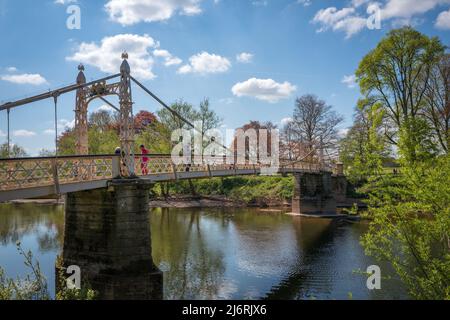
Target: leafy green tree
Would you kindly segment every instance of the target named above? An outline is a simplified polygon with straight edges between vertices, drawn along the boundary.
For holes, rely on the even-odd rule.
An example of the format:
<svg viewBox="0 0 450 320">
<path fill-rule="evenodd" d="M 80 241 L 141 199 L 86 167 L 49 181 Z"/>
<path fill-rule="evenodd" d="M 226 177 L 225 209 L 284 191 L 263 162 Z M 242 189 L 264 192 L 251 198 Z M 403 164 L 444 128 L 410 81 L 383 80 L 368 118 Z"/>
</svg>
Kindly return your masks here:
<svg viewBox="0 0 450 320">
<path fill-rule="evenodd" d="M 444 54 L 437 63 L 433 66 L 425 95 L 426 106 L 424 113 L 434 131 L 437 140 L 441 148 L 444 153 L 449 153 L 450 147 L 450 54 Z"/>
<path fill-rule="evenodd" d="M 425 96 L 428 86 L 432 69 L 444 52 L 444 47 L 438 38 L 430 38 L 409 27 L 391 30 L 388 35 L 379 43 L 375 49 L 365 56 L 359 65 L 356 75 L 363 95 L 381 104 L 385 110 L 388 122 L 386 135 L 391 143 L 398 144 L 399 138 L 398 132 L 402 127 L 408 131 L 413 132 L 422 127 L 422 123 L 415 120 L 421 117 L 425 101 Z M 410 139 L 407 144 L 409 149 L 404 151 L 410 153 L 409 158 L 415 160 L 416 144 L 422 141 Z M 417 124 L 420 128 L 414 128 Z"/>
<path fill-rule="evenodd" d="M 368 233 L 363 237 L 362 241 L 367 253 L 378 259 L 390 262 L 408 289 L 411 296 L 418 299 L 450 299 L 450 183 L 450 156 L 439 157 L 419 163 L 403 165 L 401 169 L 401 175 L 381 176 L 371 180 L 368 214 L 372 219 Z"/>
<path fill-rule="evenodd" d="M 379 104 L 373 104 L 369 99 L 361 99 L 358 103 L 354 118 L 354 124 L 349 130 L 346 136 L 340 142 L 340 159 L 344 165 L 345 171 L 350 181 L 358 186 L 367 181 L 368 177 L 381 169 L 382 163 L 384 159 L 388 158 L 390 150 L 382 131 L 384 116 L 384 111 Z"/>
<path fill-rule="evenodd" d="M 5 143 L 1 145 L 0 146 L 0 158 L 15 158 L 26 157 L 28 156 L 25 150 L 21 147 L 15 144 L 10 145 L 9 152 L 9 156 L 8 153 L 8 145 L 9 144 Z"/>
</svg>

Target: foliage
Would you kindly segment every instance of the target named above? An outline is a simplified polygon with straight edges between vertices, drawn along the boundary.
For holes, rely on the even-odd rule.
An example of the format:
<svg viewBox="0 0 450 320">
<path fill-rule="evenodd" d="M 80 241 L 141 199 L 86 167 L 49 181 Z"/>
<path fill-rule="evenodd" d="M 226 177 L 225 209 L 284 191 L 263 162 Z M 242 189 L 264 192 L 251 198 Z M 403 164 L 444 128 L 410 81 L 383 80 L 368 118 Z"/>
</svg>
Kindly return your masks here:
<svg viewBox="0 0 450 320">
<path fill-rule="evenodd" d="M 18 278 L 16 280 L 6 277 L 4 270 L 0 267 L 0 300 L 50 300 L 51 298 L 48 289 L 47 280 L 41 271 L 39 262 L 34 260 L 33 255 L 31 251 L 25 252 L 21 246 L 21 242 L 17 242 L 17 249 L 20 255 L 24 257 L 24 264 L 31 272 L 22 279 Z M 68 289 L 64 281 L 65 277 L 64 273 L 59 273 L 60 286 L 61 290 L 57 293 L 56 298 L 58 300 L 93 300 L 96 296 L 96 292 L 94 291 L 88 286 L 83 290 L 73 289 Z M 61 272 L 62 269 L 57 269 Z"/>
<path fill-rule="evenodd" d="M 19 279 L 14 280 L 6 277 L 4 271 L 0 267 L 0 300 L 49 300 L 50 298 L 48 291 L 46 280 L 40 269 L 39 263 L 33 261 L 33 256 L 31 251 L 25 252 L 22 248 L 20 242 L 17 242 L 17 249 L 19 254 L 23 256 L 25 260 L 24 262 L 25 266 L 31 270 L 31 273 L 27 275 L 24 279 Z"/>
<path fill-rule="evenodd" d="M 367 253 L 374 256 L 378 259 L 389 261 L 402 279 L 412 296 L 419 299 L 450 299 L 450 239 L 449 235 L 450 227 L 450 174 L 450 155 L 423 162 L 402 166 L 402 174 L 394 176 L 381 176 L 372 179 L 366 188 L 369 193 L 369 214 L 373 220 L 370 225 L 370 230 L 363 238 L 363 244 Z"/>
<path fill-rule="evenodd" d="M 9 158 L 7 157 L 14 158 L 26 157 L 28 156 L 25 150 L 21 147 L 15 144 L 10 145 L 9 157 L 8 154 L 8 145 L 9 144 L 5 143 L 1 145 L 0 146 L 0 158 Z"/>
<path fill-rule="evenodd" d="M 360 100 L 356 112 L 355 121 L 353 125 L 350 129 L 346 137 L 341 140 L 340 145 L 340 159 L 344 165 L 345 171 L 348 177 L 349 181 L 356 185 L 360 185 L 366 181 L 370 175 L 381 170 L 383 160 L 389 157 L 389 148 L 383 135 L 380 131 L 384 117 L 384 112 L 379 104 L 370 104 L 370 101 L 364 100 Z"/>
<path fill-rule="evenodd" d="M 273 202 L 280 202 L 290 200 L 293 194 L 293 181 L 292 177 L 267 176 L 260 176 L 258 177 L 244 177 L 216 178 L 201 180 L 197 180 L 193 181 L 196 192 L 200 195 L 222 195 L 228 197 L 237 201 L 241 201 L 250 204 L 266 205 Z M 169 191 L 173 194 L 191 194 L 191 189 L 187 181 L 180 181 L 169 184 Z M 157 190 L 157 194 L 162 195 L 161 190 Z"/>
<path fill-rule="evenodd" d="M 96 291 L 92 290 L 91 286 L 87 283 L 83 284 L 81 289 L 72 288 L 74 289 L 69 289 L 66 283 L 66 275 L 64 272 L 64 268 L 62 262 L 62 258 L 58 255 L 56 262 L 56 268 L 58 273 L 57 277 L 58 285 L 57 284 L 56 300 L 92 300 L 96 299 L 97 295 Z"/>
<path fill-rule="evenodd" d="M 399 139 L 399 129 L 413 130 L 417 119 L 423 116 L 423 111 L 426 105 L 426 94 L 428 90 L 431 74 L 433 67 L 441 58 L 444 53 L 444 47 L 438 38 L 430 38 L 409 27 L 391 30 L 388 35 L 380 41 L 376 48 L 367 54 L 360 63 L 356 75 L 363 95 L 367 98 L 380 103 L 386 112 L 386 136 L 392 144 L 398 145 Z M 404 151 L 409 153 L 408 158 L 415 158 L 416 144 L 422 142 L 418 140 L 409 140 Z"/>
</svg>

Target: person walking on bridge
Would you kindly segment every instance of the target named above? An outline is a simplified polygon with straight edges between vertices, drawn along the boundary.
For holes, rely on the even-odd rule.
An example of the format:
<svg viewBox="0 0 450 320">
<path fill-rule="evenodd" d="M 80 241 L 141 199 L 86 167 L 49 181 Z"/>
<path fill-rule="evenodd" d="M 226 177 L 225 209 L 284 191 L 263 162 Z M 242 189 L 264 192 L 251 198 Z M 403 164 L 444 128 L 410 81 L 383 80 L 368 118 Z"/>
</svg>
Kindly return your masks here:
<svg viewBox="0 0 450 320">
<path fill-rule="evenodd" d="M 148 175 L 148 165 L 149 157 L 145 156 L 149 154 L 149 150 L 145 148 L 144 144 L 140 145 L 141 154 L 143 155 L 141 158 L 141 171 L 143 175 Z"/>
</svg>

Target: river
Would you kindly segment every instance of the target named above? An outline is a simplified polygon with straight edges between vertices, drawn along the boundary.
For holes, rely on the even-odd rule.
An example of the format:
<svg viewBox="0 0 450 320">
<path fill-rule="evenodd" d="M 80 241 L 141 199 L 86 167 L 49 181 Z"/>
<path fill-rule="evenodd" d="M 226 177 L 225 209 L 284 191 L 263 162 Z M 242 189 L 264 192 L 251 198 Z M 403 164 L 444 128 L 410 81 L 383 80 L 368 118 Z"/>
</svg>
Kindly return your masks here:
<svg viewBox="0 0 450 320">
<path fill-rule="evenodd" d="M 399 279 L 387 265 L 379 264 L 382 273 L 381 290 L 368 290 L 366 286 L 367 277 L 360 272 L 376 262 L 366 256 L 360 244 L 360 238 L 367 230 L 367 222 L 348 222 L 307 218 L 249 208 L 167 209 L 156 208 L 151 211 L 152 250 L 155 263 L 164 273 L 164 299 L 372 299 L 404 299 L 409 298 Z M 16 242 L 20 241 L 24 249 L 32 251 L 48 281 L 51 293 L 54 294 L 54 262 L 62 247 L 64 224 L 63 206 L 28 204 L 0 204 L 0 265 L 9 277 L 25 276 L 27 270 L 16 248 Z"/>
</svg>

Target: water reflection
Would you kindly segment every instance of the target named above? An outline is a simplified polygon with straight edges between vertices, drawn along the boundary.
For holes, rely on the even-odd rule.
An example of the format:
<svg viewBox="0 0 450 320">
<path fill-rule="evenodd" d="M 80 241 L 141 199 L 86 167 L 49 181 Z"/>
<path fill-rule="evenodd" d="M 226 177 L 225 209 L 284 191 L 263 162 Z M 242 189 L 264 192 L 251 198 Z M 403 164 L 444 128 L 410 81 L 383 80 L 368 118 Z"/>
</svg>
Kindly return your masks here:
<svg viewBox="0 0 450 320">
<path fill-rule="evenodd" d="M 164 297 L 169 299 L 347 299 L 349 292 L 357 299 L 406 298 L 404 290 L 395 279 L 382 281 L 382 290 L 370 291 L 366 288 L 364 277 L 353 272 L 358 269 L 365 270 L 373 261 L 366 257 L 359 243 L 360 236 L 368 229 L 364 223 L 349 224 L 330 220 L 300 218 L 277 213 L 246 209 L 154 209 L 151 213 L 152 248 L 154 261 L 164 273 Z M 15 241 L 21 241 L 25 249 L 31 249 L 39 260 L 52 288 L 53 283 L 54 261 L 62 246 L 64 218 L 62 206 L 14 205 L 0 205 L 0 263 L 6 270 L 9 276 L 23 275 L 25 271 L 22 260 L 15 250 Z M 392 273 L 387 266 L 380 265 L 384 277 Z"/>
</svg>

